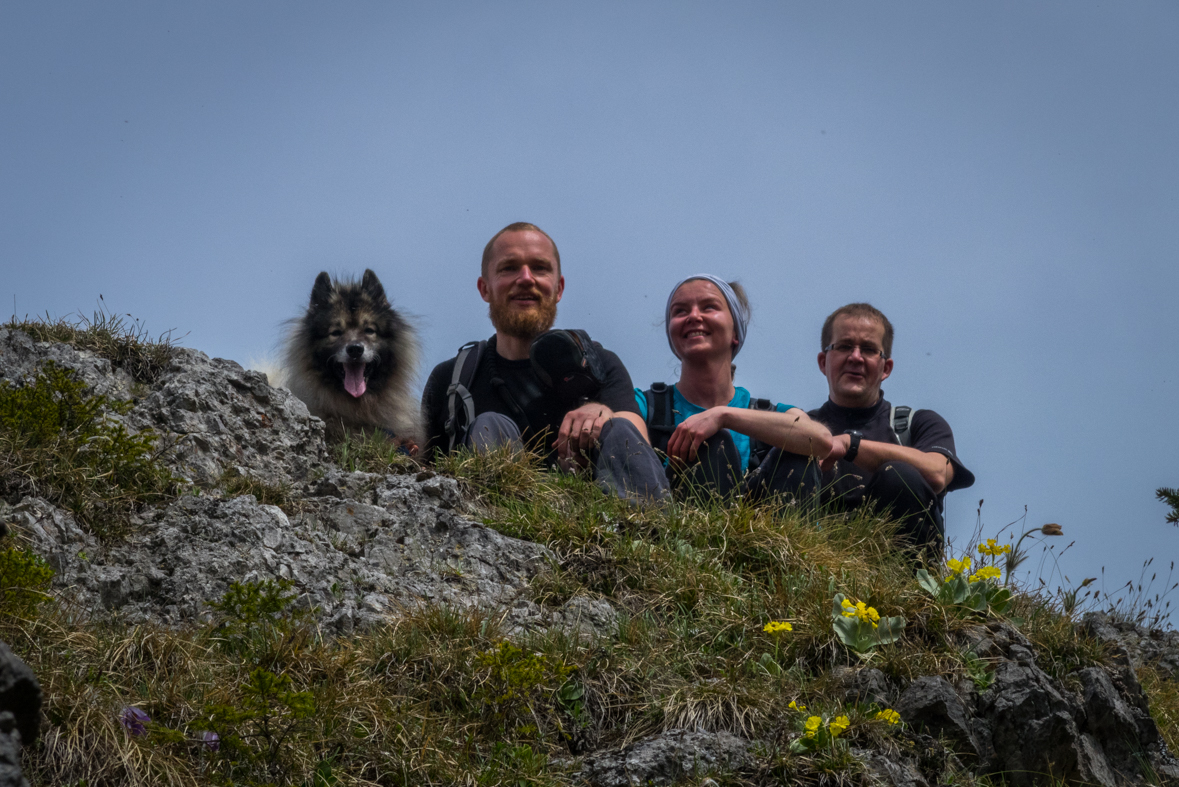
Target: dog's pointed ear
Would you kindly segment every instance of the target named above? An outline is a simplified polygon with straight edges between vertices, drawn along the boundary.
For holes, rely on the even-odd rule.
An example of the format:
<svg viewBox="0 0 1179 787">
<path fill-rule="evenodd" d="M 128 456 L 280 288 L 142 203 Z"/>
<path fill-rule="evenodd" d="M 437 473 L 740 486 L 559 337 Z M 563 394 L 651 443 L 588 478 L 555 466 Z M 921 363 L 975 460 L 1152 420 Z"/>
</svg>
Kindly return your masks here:
<svg viewBox="0 0 1179 787">
<path fill-rule="evenodd" d="M 368 294 L 372 299 L 378 303 L 382 303 L 386 301 L 386 297 L 384 289 L 375 273 L 370 269 L 366 269 L 363 275 L 361 286 L 362 290 Z"/>
<path fill-rule="evenodd" d="M 327 305 L 334 290 L 332 282 L 328 273 L 325 271 L 320 273 L 316 279 L 311 293 L 310 304 L 312 308 Z"/>
</svg>

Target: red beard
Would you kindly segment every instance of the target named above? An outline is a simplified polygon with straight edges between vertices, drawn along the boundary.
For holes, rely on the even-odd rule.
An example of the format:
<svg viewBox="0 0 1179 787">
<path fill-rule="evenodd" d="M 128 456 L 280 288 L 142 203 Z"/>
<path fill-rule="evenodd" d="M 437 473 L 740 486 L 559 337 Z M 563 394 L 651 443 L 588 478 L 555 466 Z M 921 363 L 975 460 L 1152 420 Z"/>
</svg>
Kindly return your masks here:
<svg viewBox="0 0 1179 787">
<path fill-rule="evenodd" d="M 546 298 L 538 295 L 539 300 L 535 306 L 526 310 L 520 310 L 508 307 L 508 299 L 494 300 L 490 303 L 489 309 L 490 319 L 496 330 L 512 337 L 529 340 L 550 329 L 555 321 L 557 310 L 557 302 L 555 298 Z"/>
</svg>

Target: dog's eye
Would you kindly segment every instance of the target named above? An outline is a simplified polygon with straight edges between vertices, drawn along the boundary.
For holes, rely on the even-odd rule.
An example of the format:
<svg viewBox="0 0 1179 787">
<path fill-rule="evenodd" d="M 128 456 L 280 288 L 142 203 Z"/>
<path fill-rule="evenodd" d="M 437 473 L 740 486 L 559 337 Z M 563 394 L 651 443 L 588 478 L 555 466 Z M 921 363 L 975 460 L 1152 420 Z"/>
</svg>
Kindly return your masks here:
<svg viewBox="0 0 1179 787">
<path fill-rule="evenodd" d="M 372 327 L 366 327 L 364 331 L 366 335 L 372 335 L 376 334 L 376 329 Z"/>
<path fill-rule="evenodd" d="M 329 336 L 333 337 L 333 338 L 337 337 L 342 336 L 343 330 L 335 329 L 330 332 Z"/>
</svg>

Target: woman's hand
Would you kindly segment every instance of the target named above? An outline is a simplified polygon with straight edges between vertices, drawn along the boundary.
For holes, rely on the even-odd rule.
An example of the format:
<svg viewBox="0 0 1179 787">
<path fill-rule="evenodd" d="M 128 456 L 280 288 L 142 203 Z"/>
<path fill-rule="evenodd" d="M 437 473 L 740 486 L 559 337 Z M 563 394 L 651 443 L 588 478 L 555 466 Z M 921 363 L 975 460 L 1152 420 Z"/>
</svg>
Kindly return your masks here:
<svg viewBox="0 0 1179 787">
<path fill-rule="evenodd" d="M 726 415 L 731 408 L 724 406 L 718 406 L 690 416 L 677 426 L 669 439 L 667 453 L 670 457 L 685 463 L 694 462 L 701 444 L 722 429 L 727 428 Z"/>
</svg>

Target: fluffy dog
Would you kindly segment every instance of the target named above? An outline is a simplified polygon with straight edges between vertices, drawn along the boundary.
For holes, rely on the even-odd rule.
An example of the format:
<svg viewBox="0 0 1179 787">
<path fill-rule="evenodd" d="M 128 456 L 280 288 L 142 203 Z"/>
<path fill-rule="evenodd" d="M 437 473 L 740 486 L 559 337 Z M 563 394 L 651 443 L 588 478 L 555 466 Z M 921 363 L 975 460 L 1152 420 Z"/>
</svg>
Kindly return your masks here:
<svg viewBox="0 0 1179 787">
<path fill-rule="evenodd" d="M 310 412 L 325 421 L 329 437 L 338 438 L 347 430 L 381 430 L 407 443 L 416 443 L 420 436 L 418 405 L 409 388 L 417 368 L 418 344 L 416 334 L 404 317 L 392 308 L 374 271 L 366 269 L 361 282 L 334 280 L 324 271 L 317 276 L 305 315 L 292 321 L 285 352 L 286 386 L 307 405 Z"/>
</svg>

